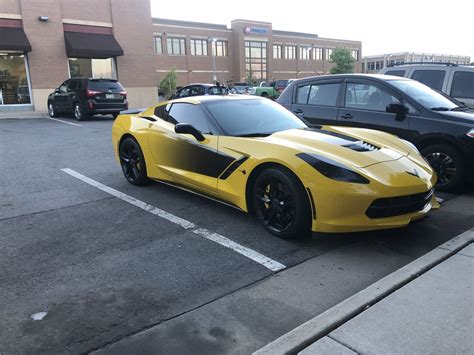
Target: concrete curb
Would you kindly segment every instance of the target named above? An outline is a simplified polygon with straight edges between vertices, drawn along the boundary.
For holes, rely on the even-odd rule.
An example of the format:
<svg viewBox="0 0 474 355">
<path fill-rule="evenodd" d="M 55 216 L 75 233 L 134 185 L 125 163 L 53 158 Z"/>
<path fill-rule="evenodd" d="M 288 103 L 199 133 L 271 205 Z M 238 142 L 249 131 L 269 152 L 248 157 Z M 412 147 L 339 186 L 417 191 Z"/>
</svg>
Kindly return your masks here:
<svg viewBox="0 0 474 355">
<path fill-rule="evenodd" d="M 28 119 L 45 118 L 49 118 L 49 116 L 47 112 L 39 112 L 35 111 L 19 112 L 12 111 L 10 112 L 1 112 L 0 115 L 0 120 L 5 119 Z"/>
<path fill-rule="evenodd" d="M 400 269 L 387 276 L 368 287 L 301 325 L 253 353 L 256 355 L 294 354 L 302 350 L 374 304 L 442 262 L 458 252 L 469 244 L 474 242 L 474 227 L 452 239 Z"/>
</svg>

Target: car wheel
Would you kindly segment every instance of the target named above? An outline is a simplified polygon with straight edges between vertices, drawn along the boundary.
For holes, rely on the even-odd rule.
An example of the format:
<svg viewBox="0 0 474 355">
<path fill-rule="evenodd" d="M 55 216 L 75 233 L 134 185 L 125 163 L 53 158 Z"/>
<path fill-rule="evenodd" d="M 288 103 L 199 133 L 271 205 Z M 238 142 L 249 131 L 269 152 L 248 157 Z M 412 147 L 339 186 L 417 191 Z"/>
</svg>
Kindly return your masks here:
<svg viewBox="0 0 474 355">
<path fill-rule="evenodd" d="M 116 113 L 112 114 L 113 118 L 116 119 L 118 117 L 119 113 Z"/>
<path fill-rule="evenodd" d="M 267 231 L 280 238 L 287 239 L 308 235 L 311 230 L 311 213 L 308 198 L 304 188 L 302 184 L 296 176 L 289 171 L 283 168 L 274 167 L 265 170 L 256 178 L 253 189 L 253 204 L 256 215 Z"/>
<path fill-rule="evenodd" d="M 74 117 L 79 121 L 86 119 L 89 116 L 82 112 L 82 111 L 81 107 L 79 103 L 75 103 L 74 106 Z"/>
<path fill-rule="evenodd" d="M 270 97 L 269 96 L 267 92 L 263 92 L 261 95 L 262 97 L 266 98 Z"/>
<path fill-rule="evenodd" d="M 131 184 L 136 185 L 145 185 L 148 181 L 146 169 L 146 165 L 144 157 L 140 147 L 136 140 L 130 137 L 126 137 L 123 141 L 120 146 L 119 150 L 119 154 L 122 170 L 126 178 Z"/>
<path fill-rule="evenodd" d="M 48 102 L 48 113 L 51 118 L 57 117 L 57 115 L 56 111 L 52 102 Z"/>
<path fill-rule="evenodd" d="M 437 183 L 435 187 L 441 191 L 454 191 L 461 185 L 464 178 L 465 166 L 461 155 L 454 147 L 444 144 L 434 144 L 422 149 L 421 152 L 423 156 L 437 173 L 438 179 Z"/>
</svg>

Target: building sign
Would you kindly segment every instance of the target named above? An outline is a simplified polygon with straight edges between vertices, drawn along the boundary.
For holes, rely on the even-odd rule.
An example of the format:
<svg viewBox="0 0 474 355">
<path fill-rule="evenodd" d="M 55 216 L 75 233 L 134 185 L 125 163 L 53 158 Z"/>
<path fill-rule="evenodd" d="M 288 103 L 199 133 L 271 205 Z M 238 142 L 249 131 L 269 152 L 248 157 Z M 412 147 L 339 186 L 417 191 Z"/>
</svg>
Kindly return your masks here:
<svg viewBox="0 0 474 355">
<path fill-rule="evenodd" d="M 247 34 L 268 34 L 269 32 L 269 30 L 267 28 L 255 27 L 248 26 L 244 28 L 244 33 Z"/>
</svg>

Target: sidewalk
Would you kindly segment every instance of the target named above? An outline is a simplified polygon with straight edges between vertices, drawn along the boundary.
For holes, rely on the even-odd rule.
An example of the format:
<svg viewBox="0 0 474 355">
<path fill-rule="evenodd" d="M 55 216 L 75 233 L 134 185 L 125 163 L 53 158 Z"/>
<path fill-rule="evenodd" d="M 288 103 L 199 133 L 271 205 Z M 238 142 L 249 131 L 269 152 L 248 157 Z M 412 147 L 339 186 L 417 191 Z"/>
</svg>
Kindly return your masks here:
<svg viewBox="0 0 474 355">
<path fill-rule="evenodd" d="M 377 354 L 463 354 L 474 353 L 474 229 L 471 229 L 403 268 L 385 278 L 324 313 L 316 317 L 259 350 L 256 354 Z M 401 282 L 403 275 L 407 276 L 415 272 L 412 279 L 394 291 L 387 291 L 386 287 L 391 283 Z M 386 294 L 377 300 L 377 292 Z M 365 297 L 366 307 L 362 304 Z"/>
<path fill-rule="evenodd" d="M 37 111 L 9 111 L 5 112 L 0 112 L 0 120 L 3 119 L 24 119 L 43 118 L 49 118 L 49 117 L 47 112 Z"/>
</svg>

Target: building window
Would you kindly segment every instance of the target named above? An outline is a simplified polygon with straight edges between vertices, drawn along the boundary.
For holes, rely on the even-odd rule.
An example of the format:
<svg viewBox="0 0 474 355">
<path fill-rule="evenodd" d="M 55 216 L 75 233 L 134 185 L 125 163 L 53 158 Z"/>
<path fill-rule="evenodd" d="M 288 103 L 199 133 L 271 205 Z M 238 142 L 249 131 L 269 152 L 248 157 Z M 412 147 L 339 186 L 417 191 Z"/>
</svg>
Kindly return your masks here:
<svg viewBox="0 0 474 355">
<path fill-rule="evenodd" d="M 167 50 L 169 55 L 186 55 L 186 51 L 185 40 L 184 38 L 167 38 Z"/>
<path fill-rule="evenodd" d="M 214 42 L 213 51 L 213 55 L 218 56 L 228 56 L 228 48 L 227 41 L 219 40 L 218 40 Z"/>
<path fill-rule="evenodd" d="M 80 77 L 97 78 L 107 78 L 116 79 L 116 75 L 114 66 L 114 62 L 113 58 L 100 59 L 82 58 L 68 58 L 70 78 Z"/>
<path fill-rule="evenodd" d="M 375 70 L 375 62 L 369 62 L 368 65 L 368 70 L 370 71 Z"/>
<path fill-rule="evenodd" d="M 331 56 L 334 50 L 335 49 L 327 48 L 326 51 L 326 60 L 331 60 Z"/>
<path fill-rule="evenodd" d="M 0 105 L 31 104 L 29 85 L 28 81 L 26 63 L 24 55 L 20 53 L 16 54 L 11 53 L 7 54 L 0 54 Z"/>
<path fill-rule="evenodd" d="M 358 55 L 359 51 L 357 50 L 351 50 L 351 55 L 356 61 L 359 60 L 359 56 Z"/>
<path fill-rule="evenodd" d="M 307 60 L 311 59 L 311 47 L 300 46 L 299 49 L 299 59 L 303 60 Z"/>
<path fill-rule="evenodd" d="M 282 59 L 282 46 L 280 45 L 273 45 L 273 58 L 276 59 Z"/>
<path fill-rule="evenodd" d="M 323 60 L 323 48 L 314 48 L 313 51 L 314 54 L 313 57 L 314 60 Z"/>
<path fill-rule="evenodd" d="M 267 70 L 267 42 L 249 41 L 245 41 L 245 54 L 246 76 L 248 78 L 252 77 L 252 80 L 258 81 L 265 80 L 267 76 L 266 74 Z"/>
<path fill-rule="evenodd" d="M 296 46 L 292 45 L 286 45 L 285 48 L 285 59 L 296 59 Z"/>
<path fill-rule="evenodd" d="M 155 36 L 154 39 L 155 49 L 155 53 L 158 54 L 163 54 L 162 45 L 162 37 L 160 36 Z"/>
<path fill-rule="evenodd" d="M 208 56 L 207 40 L 197 39 L 191 39 L 190 41 L 191 51 L 191 55 L 196 56 Z"/>
<path fill-rule="evenodd" d="M 378 70 L 383 68 L 384 64 L 384 62 L 382 61 L 376 61 L 375 64 L 375 70 Z"/>
</svg>

